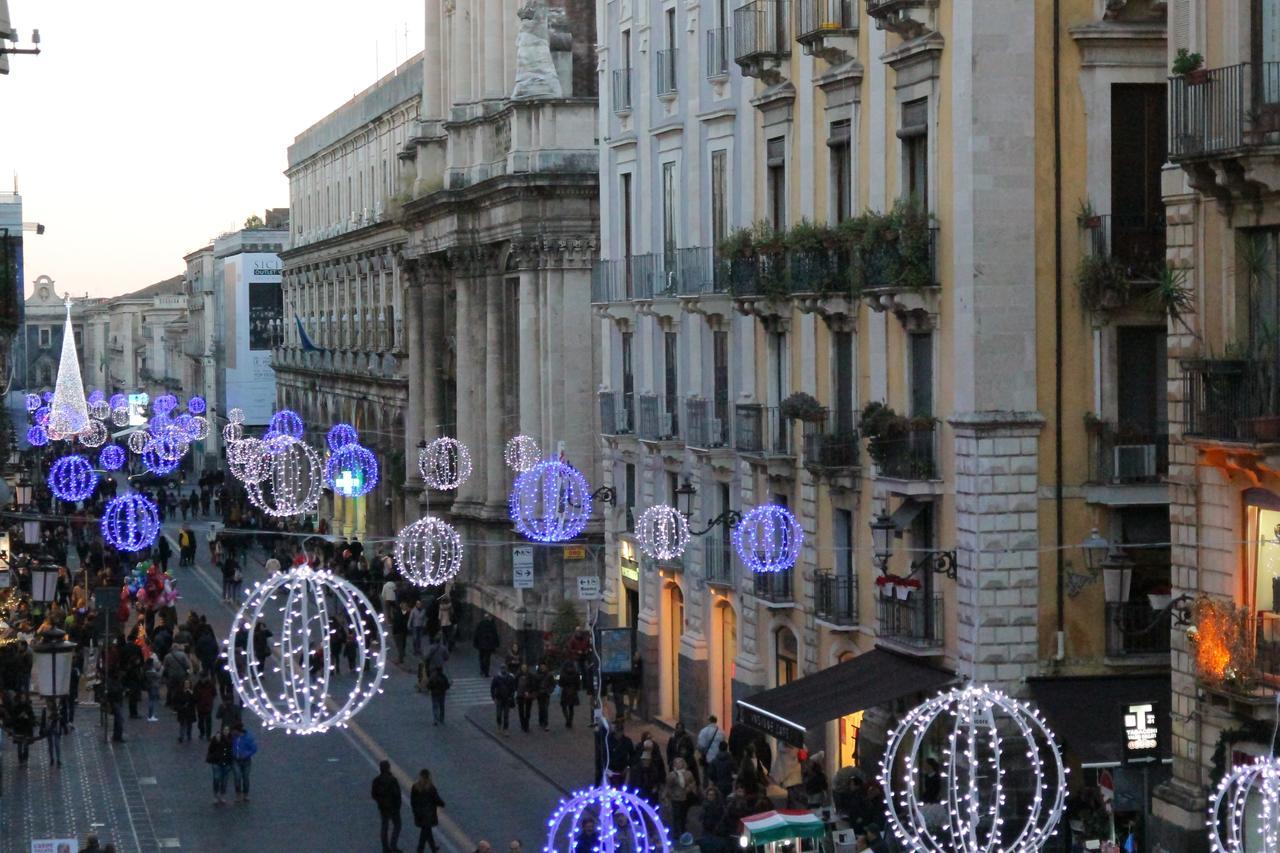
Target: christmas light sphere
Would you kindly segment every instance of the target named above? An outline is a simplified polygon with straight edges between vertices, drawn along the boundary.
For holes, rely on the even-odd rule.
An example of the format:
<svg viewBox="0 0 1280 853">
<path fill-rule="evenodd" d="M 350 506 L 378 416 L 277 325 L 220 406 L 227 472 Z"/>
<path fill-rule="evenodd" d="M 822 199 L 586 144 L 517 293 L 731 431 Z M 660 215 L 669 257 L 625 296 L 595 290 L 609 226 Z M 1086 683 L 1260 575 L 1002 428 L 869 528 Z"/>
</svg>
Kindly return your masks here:
<svg viewBox="0 0 1280 853">
<path fill-rule="evenodd" d="M 124 426 L 128 424 L 130 416 L 130 412 L 127 406 L 112 408 L 110 415 L 112 422 L 115 426 Z"/>
<path fill-rule="evenodd" d="M 49 441 L 49 437 L 45 428 L 39 425 L 34 425 L 27 430 L 27 440 L 28 444 L 34 447 L 41 447 L 47 445 Z"/>
<path fill-rule="evenodd" d="M 237 695 L 267 728 L 298 734 L 315 734 L 346 725 L 380 690 L 385 674 L 387 638 L 380 613 L 356 587 L 326 570 L 315 570 L 304 564 L 294 569 L 273 575 L 251 589 L 234 620 L 231 634 L 225 641 L 227 669 Z M 354 675 L 339 677 L 338 649 L 331 640 L 335 631 L 351 631 L 355 648 Z M 252 634 L 258 624 L 270 631 L 269 656 L 260 660 Z"/>
<path fill-rule="evenodd" d="M 106 402 L 106 394 L 100 389 L 94 388 L 96 389 L 91 390 L 86 399 L 87 404 L 91 405 L 100 402 Z"/>
<path fill-rule="evenodd" d="M 433 441 L 419 452 L 418 466 L 423 480 L 430 488 L 438 490 L 453 490 L 462 485 L 471 474 L 472 466 L 470 455 L 465 445 L 452 437 L 441 437 Z"/>
<path fill-rule="evenodd" d="M 686 550 L 690 537 L 690 533 L 687 520 L 684 515 L 669 505 L 659 505 L 647 508 L 636 522 L 636 538 L 642 552 L 656 560 L 677 560 Z"/>
<path fill-rule="evenodd" d="M 417 520 L 400 530 L 396 539 L 394 557 L 397 570 L 412 583 L 426 587 L 444 584 L 453 579 L 461 570 L 463 547 L 461 537 L 451 525 L 434 517 L 428 516 Z"/>
<path fill-rule="evenodd" d="M 171 451 L 171 442 L 167 439 L 153 439 L 145 447 L 141 457 L 144 466 L 152 473 L 161 476 L 171 473 L 178 468 L 181 456 L 172 456 Z"/>
<path fill-rule="evenodd" d="M 118 445 L 114 444 L 109 444 L 102 448 L 99 454 L 99 463 L 100 467 L 106 470 L 119 470 L 123 467 L 126 460 L 126 454 L 124 449 Z"/>
<path fill-rule="evenodd" d="M 127 396 L 121 393 L 115 393 L 107 400 L 112 410 L 123 407 L 127 408 L 128 404 L 128 400 Z"/>
<path fill-rule="evenodd" d="M 269 422 L 268 431 L 274 434 L 285 435 L 300 440 L 304 437 L 305 427 L 302 419 L 295 411 L 284 409 L 273 414 Z"/>
<path fill-rule="evenodd" d="M 245 419 L 245 413 L 241 408 L 233 407 L 227 412 L 227 418 L 230 423 L 235 423 L 242 424 Z"/>
<path fill-rule="evenodd" d="M 43 402 L 47 404 L 52 402 L 54 398 L 54 395 L 53 391 L 47 390 L 42 393 L 41 397 Z"/>
<path fill-rule="evenodd" d="M 509 499 L 509 513 L 518 532 L 531 540 L 543 542 L 556 542 L 569 540 L 579 535 L 586 526 L 591 514 L 591 489 L 584 476 L 570 465 L 556 460 L 544 460 L 516 477 Z"/>
<path fill-rule="evenodd" d="M 187 411 L 193 415 L 203 415 L 207 410 L 207 404 L 204 398 L 198 395 L 194 395 L 187 400 Z"/>
<path fill-rule="evenodd" d="M 518 473 L 526 471 L 540 460 L 541 452 L 535 440 L 527 435 L 518 435 L 509 439 L 506 443 L 504 451 L 504 461 L 507 466 Z"/>
<path fill-rule="evenodd" d="M 881 766 L 880 783 L 886 793 L 885 808 L 890 828 L 907 850 L 940 853 L 988 853 L 992 851 L 1039 851 L 1046 845 L 1062 818 L 1066 792 L 1066 769 L 1052 733 L 1038 711 L 992 688 L 971 684 L 933 697 L 908 713 L 890 735 Z M 937 742 L 942 744 L 942 809 L 929 809 L 921 800 L 923 774 L 927 771 L 922 752 Z M 1008 800 L 1016 780 L 1018 789 L 1029 793 L 1015 808 Z"/>
<path fill-rule="evenodd" d="M 106 441 L 108 437 L 108 432 L 106 426 L 99 420 L 91 420 L 85 430 L 80 433 L 78 437 L 79 442 L 86 447 L 95 448 L 102 446 Z"/>
<path fill-rule="evenodd" d="M 60 441 L 69 437 L 53 424 L 46 424 L 45 429 L 48 437 L 50 441 Z"/>
<path fill-rule="evenodd" d="M 262 440 L 250 437 L 227 445 L 226 452 L 229 467 L 233 475 L 246 484 L 260 482 L 267 474 L 268 452 L 266 445 Z"/>
<path fill-rule="evenodd" d="M 104 540 L 119 551 L 135 552 L 150 547 L 156 540 L 160 527 L 156 505 L 143 495 L 131 492 L 113 499 L 105 506 L 100 523 Z"/>
<path fill-rule="evenodd" d="M 63 501 L 76 502 L 86 500 L 93 494 L 98 481 L 98 477 L 91 464 L 85 457 L 78 455 L 68 455 L 57 459 L 50 467 L 47 482 L 53 495 Z"/>
<path fill-rule="evenodd" d="M 332 426 L 326 434 L 326 443 L 331 451 L 336 451 L 347 445 L 357 443 L 359 439 L 358 432 L 352 425 L 345 423 L 339 423 Z"/>
<path fill-rule="evenodd" d="M 229 422 L 224 427 L 222 433 L 224 442 L 229 445 L 233 444 L 243 439 L 243 425 L 239 423 Z"/>
<path fill-rule="evenodd" d="M 136 431 L 129 434 L 126 442 L 129 450 L 135 454 L 140 455 L 145 451 L 151 440 L 150 436 L 146 432 Z"/>
<path fill-rule="evenodd" d="M 575 853 L 580 850 L 595 853 L 668 853 L 672 849 L 669 832 L 655 808 L 635 791 L 606 785 L 575 791 L 569 799 L 562 800 L 548 822 L 548 832 L 542 853 Z"/>
<path fill-rule="evenodd" d="M 91 417 L 99 421 L 105 420 L 111 416 L 111 409 L 106 400 L 98 400 L 88 404 L 88 411 Z"/>
<path fill-rule="evenodd" d="M 32 414 L 32 422 L 41 426 L 47 426 L 51 410 L 47 405 L 37 408 Z"/>
<path fill-rule="evenodd" d="M 246 483 L 246 489 L 250 502 L 267 514 L 277 517 L 287 517 L 310 513 L 318 507 L 321 490 L 321 481 L 324 465 L 316 452 L 307 444 L 287 436 L 280 436 L 264 444 L 266 450 L 263 460 L 263 476 L 255 481 Z"/>
<path fill-rule="evenodd" d="M 206 439 L 209 432 L 209 426 L 207 418 L 201 415 L 196 415 L 191 417 L 190 424 L 189 441 L 197 441 Z"/>
<path fill-rule="evenodd" d="M 803 530 L 793 514 L 785 507 L 769 504 L 757 506 L 750 510 L 733 529 L 732 538 L 735 549 L 743 564 L 755 572 L 765 573 L 780 572 L 790 569 L 798 560 L 803 539 Z"/>
<path fill-rule="evenodd" d="M 373 453 L 359 444 L 348 444 L 341 447 L 330 455 L 325 471 L 325 480 L 336 495 L 349 498 L 356 498 L 368 494 L 378 484 L 379 470 L 377 460 Z"/>
<path fill-rule="evenodd" d="M 169 394 L 164 394 L 155 398 L 152 403 L 152 411 L 159 414 L 167 414 L 175 410 L 178 404 L 176 396 Z"/>
<path fill-rule="evenodd" d="M 1217 788 L 1209 810 L 1210 845 L 1213 853 L 1280 853 L 1280 757 L 1258 757 L 1252 762 L 1238 765 L 1223 777 Z"/>
<path fill-rule="evenodd" d="M 38 394 L 29 393 L 24 396 L 24 402 L 26 410 L 30 413 L 33 412 L 39 408 L 41 404 L 41 400 Z"/>
</svg>

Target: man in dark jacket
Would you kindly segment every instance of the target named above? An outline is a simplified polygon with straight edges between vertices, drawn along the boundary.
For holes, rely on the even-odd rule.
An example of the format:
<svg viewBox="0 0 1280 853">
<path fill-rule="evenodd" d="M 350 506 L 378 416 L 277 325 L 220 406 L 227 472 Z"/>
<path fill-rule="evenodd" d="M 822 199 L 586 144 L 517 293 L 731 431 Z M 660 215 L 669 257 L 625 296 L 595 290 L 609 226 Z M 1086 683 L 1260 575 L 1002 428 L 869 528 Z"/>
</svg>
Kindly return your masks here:
<svg viewBox="0 0 1280 853">
<path fill-rule="evenodd" d="M 474 630 L 473 644 L 478 653 L 479 657 L 481 675 L 488 678 L 490 674 L 490 662 L 492 654 L 500 646 L 500 640 L 496 624 L 491 616 L 487 614 L 479 621 Z"/>
<path fill-rule="evenodd" d="M 391 766 L 389 760 L 382 760 L 380 764 L 380 771 L 373 781 L 371 788 L 371 796 L 377 805 L 381 821 L 380 836 L 383 853 L 391 853 L 399 850 L 398 840 L 401 829 L 401 792 L 400 785 L 391 771 Z"/>
<path fill-rule="evenodd" d="M 505 735 L 509 735 L 509 728 L 510 710 L 514 705 L 517 685 L 515 676 L 504 665 L 498 675 L 494 677 L 491 683 L 491 697 L 495 704 L 497 728 Z"/>
<path fill-rule="evenodd" d="M 717 744 L 716 754 L 707 762 L 707 771 L 708 781 L 719 789 L 726 799 L 733 788 L 734 765 L 732 755 L 724 741 L 720 740 Z"/>
</svg>

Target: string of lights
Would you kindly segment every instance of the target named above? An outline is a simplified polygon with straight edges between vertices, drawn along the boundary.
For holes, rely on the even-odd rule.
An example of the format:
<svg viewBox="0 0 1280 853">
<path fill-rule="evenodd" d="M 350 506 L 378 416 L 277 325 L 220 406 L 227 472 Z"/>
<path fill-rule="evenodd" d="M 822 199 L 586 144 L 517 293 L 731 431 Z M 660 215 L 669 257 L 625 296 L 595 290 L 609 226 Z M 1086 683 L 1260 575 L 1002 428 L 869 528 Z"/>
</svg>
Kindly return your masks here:
<svg viewBox="0 0 1280 853">
<path fill-rule="evenodd" d="M 400 531 L 395 540 L 394 559 L 398 571 L 414 584 L 426 587 L 447 583 L 458 574 L 462 566 L 463 543 L 460 536 L 451 525 L 435 517 L 426 516 L 409 524 Z"/>
<path fill-rule="evenodd" d="M 469 452 L 465 445 L 453 438 L 445 436 L 436 439 L 419 451 L 418 465 L 419 471 L 426 485 L 433 489 L 443 491 L 457 489 L 468 479 L 472 471 L 472 464 Z"/>
<path fill-rule="evenodd" d="M 637 520 L 635 534 L 640 548 L 646 555 L 659 560 L 677 560 L 685 551 L 690 539 L 690 533 L 687 518 L 677 510 L 669 505 L 656 505 L 645 510 Z"/>
<path fill-rule="evenodd" d="M 743 564 L 758 573 L 770 573 L 788 570 L 798 561 L 803 540 L 803 530 L 794 515 L 787 508 L 774 504 L 764 504 L 752 507 L 733 528 L 732 539 L 736 552 Z"/>
</svg>

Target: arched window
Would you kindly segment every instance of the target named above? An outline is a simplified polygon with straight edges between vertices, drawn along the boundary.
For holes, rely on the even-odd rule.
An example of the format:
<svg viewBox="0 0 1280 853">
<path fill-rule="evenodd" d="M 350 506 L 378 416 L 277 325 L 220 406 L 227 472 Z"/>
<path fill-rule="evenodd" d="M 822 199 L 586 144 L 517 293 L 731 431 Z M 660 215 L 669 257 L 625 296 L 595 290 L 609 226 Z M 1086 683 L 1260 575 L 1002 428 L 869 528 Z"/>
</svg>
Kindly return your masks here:
<svg viewBox="0 0 1280 853">
<path fill-rule="evenodd" d="M 798 656 L 798 644 L 796 636 L 790 628 L 784 626 L 777 629 L 775 633 L 776 665 L 776 686 L 781 686 L 795 680 L 797 676 Z"/>
</svg>

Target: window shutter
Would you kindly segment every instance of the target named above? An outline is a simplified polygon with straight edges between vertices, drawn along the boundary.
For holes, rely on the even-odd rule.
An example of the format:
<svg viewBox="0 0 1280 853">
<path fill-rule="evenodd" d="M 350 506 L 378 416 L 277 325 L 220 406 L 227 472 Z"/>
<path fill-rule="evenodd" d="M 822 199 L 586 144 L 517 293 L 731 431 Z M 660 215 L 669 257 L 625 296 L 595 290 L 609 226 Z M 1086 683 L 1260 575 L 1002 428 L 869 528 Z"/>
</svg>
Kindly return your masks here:
<svg viewBox="0 0 1280 853">
<path fill-rule="evenodd" d="M 1191 0 L 1171 0 L 1168 11 L 1169 19 L 1169 31 L 1174 51 L 1183 48 L 1191 49 Z"/>
</svg>

